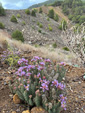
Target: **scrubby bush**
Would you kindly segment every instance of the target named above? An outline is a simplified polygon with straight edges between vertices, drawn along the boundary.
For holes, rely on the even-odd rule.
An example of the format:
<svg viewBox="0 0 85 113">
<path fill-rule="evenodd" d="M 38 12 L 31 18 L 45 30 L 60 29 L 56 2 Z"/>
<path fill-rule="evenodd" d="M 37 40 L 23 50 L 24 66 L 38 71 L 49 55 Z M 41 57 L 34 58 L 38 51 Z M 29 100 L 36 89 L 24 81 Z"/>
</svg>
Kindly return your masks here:
<svg viewBox="0 0 85 113">
<path fill-rule="evenodd" d="M 47 21 L 50 21 L 49 17 L 48 19 L 47 17 Z"/>
<path fill-rule="evenodd" d="M 51 26 L 50 25 L 49 23 L 48 26 L 49 31 L 52 31 L 53 30 Z"/>
<path fill-rule="evenodd" d="M 0 3 L 0 16 L 5 16 L 6 14 L 4 9 Z"/>
<path fill-rule="evenodd" d="M 22 25 L 26 25 L 25 21 L 22 21 Z"/>
<path fill-rule="evenodd" d="M 68 51 L 69 51 L 69 48 L 68 47 L 64 47 L 63 50 Z"/>
<path fill-rule="evenodd" d="M 0 22 L 0 29 L 4 29 L 5 28 L 4 24 Z"/>
<path fill-rule="evenodd" d="M 36 17 L 36 13 L 35 10 L 32 10 L 31 15 Z"/>
<path fill-rule="evenodd" d="M 42 13 L 43 12 L 41 6 L 39 9 L 39 13 Z"/>
<path fill-rule="evenodd" d="M 41 33 L 41 29 L 38 29 L 38 32 Z"/>
<path fill-rule="evenodd" d="M 67 26 L 67 22 L 63 19 L 61 22 L 61 25 L 59 25 L 59 29 L 62 30 L 66 30 Z"/>
<path fill-rule="evenodd" d="M 31 108 L 35 106 L 39 107 L 41 106 L 49 113 L 60 113 L 60 112 L 62 109 L 66 110 L 66 98 L 63 94 L 63 91 L 65 91 L 65 84 L 63 80 L 63 79 L 65 75 L 65 70 L 63 65 L 66 65 L 63 62 L 58 65 L 54 65 L 52 61 L 50 59 L 46 59 L 44 60 L 40 57 L 36 56 L 32 58 L 29 66 L 28 61 L 29 60 L 23 59 L 25 58 L 19 59 L 18 64 L 19 65 L 21 66 L 16 73 L 16 77 L 13 83 L 9 85 L 12 92 L 13 93 L 18 95 L 20 99 L 24 102 Z"/>
<path fill-rule="evenodd" d="M 41 28 L 44 26 L 40 23 L 39 26 Z"/>
<path fill-rule="evenodd" d="M 21 18 L 21 15 L 19 14 L 17 14 L 17 18 Z"/>
<path fill-rule="evenodd" d="M 13 15 L 12 14 L 11 21 L 12 22 L 18 23 L 17 22 L 17 20 L 15 16 Z"/>
<path fill-rule="evenodd" d="M 9 48 L 5 51 L 3 51 L 3 53 L 1 57 L 2 57 L 1 61 L 6 63 L 7 64 L 12 68 L 14 67 L 12 66 L 17 66 L 17 63 L 20 58 L 20 52 L 18 51 L 11 51 L 13 50 Z"/>
<path fill-rule="evenodd" d="M 57 46 L 56 42 L 54 43 L 53 43 L 52 47 L 53 45 L 53 49 L 54 48 L 58 47 Z"/>
<path fill-rule="evenodd" d="M 54 20 L 57 21 L 59 20 L 59 18 L 57 14 L 54 16 Z"/>
<path fill-rule="evenodd" d="M 48 16 L 53 19 L 54 19 L 54 10 L 52 9 L 50 10 L 49 11 Z"/>
<path fill-rule="evenodd" d="M 22 41 L 23 43 L 24 41 L 24 40 L 22 32 L 18 30 L 14 31 L 12 34 L 12 38 L 18 40 Z"/>
<path fill-rule="evenodd" d="M 30 11 L 31 10 L 27 9 L 25 11 L 26 14 L 30 15 Z"/>
</svg>

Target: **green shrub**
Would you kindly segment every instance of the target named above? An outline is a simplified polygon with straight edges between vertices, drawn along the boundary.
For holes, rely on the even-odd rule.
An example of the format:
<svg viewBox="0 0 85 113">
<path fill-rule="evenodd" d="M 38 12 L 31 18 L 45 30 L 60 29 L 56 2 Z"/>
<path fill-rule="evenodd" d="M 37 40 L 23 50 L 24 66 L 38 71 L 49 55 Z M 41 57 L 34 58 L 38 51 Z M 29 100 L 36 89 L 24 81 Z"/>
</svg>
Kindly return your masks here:
<svg viewBox="0 0 85 113">
<path fill-rule="evenodd" d="M 53 30 L 51 26 L 50 25 L 49 23 L 48 26 L 49 31 L 52 31 Z"/>
<path fill-rule="evenodd" d="M 54 10 L 52 9 L 50 10 L 49 11 L 48 16 L 53 19 L 54 19 Z"/>
<path fill-rule="evenodd" d="M 58 15 L 56 14 L 54 18 L 55 21 L 58 21 L 59 19 Z"/>
<path fill-rule="evenodd" d="M 4 9 L 0 3 L 0 16 L 5 16 L 6 14 Z"/>
<path fill-rule="evenodd" d="M 41 29 L 38 29 L 38 32 L 41 33 Z"/>
<path fill-rule="evenodd" d="M 4 24 L 0 22 L 0 29 L 4 29 L 5 28 Z"/>
<path fill-rule="evenodd" d="M 69 51 L 69 48 L 68 47 L 64 47 L 63 50 L 68 51 Z"/>
<path fill-rule="evenodd" d="M 43 26 L 40 22 L 39 27 L 42 28 L 43 28 Z"/>
<path fill-rule="evenodd" d="M 17 14 L 17 18 L 21 18 L 21 15 L 19 14 Z"/>
<path fill-rule="evenodd" d="M 35 10 L 32 10 L 31 15 L 36 17 L 36 13 Z"/>
<path fill-rule="evenodd" d="M 58 28 L 61 30 L 66 30 L 67 26 L 67 22 L 63 19 L 61 22 L 61 26 L 60 24 Z"/>
<path fill-rule="evenodd" d="M 26 25 L 25 21 L 22 21 L 22 25 Z"/>
<path fill-rule="evenodd" d="M 47 21 L 50 21 L 49 17 L 48 19 L 47 17 Z"/>
<path fill-rule="evenodd" d="M 27 9 L 25 11 L 26 14 L 30 15 L 30 11 L 31 10 Z"/>
<path fill-rule="evenodd" d="M 34 25 L 33 27 L 32 25 L 32 29 L 35 29 Z"/>
<path fill-rule="evenodd" d="M 13 50 L 9 48 L 5 51 L 3 51 L 2 58 L 1 62 L 2 61 L 5 62 L 7 64 L 12 68 L 15 66 L 17 66 L 17 63 L 20 58 L 20 52 L 18 51 L 13 51 Z"/>
<path fill-rule="evenodd" d="M 39 13 L 42 13 L 43 12 L 41 6 L 39 9 Z"/>
<path fill-rule="evenodd" d="M 41 23 L 37 22 L 37 26 L 38 25 Z"/>
<path fill-rule="evenodd" d="M 12 34 L 12 38 L 18 40 L 22 41 L 23 43 L 24 41 L 24 40 L 22 32 L 21 32 L 18 30 L 14 31 Z"/>
<path fill-rule="evenodd" d="M 54 42 L 52 46 L 54 47 L 52 48 L 57 48 L 57 46 L 56 42 L 55 43 Z"/>
<path fill-rule="evenodd" d="M 15 16 L 13 15 L 12 14 L 11 21 L 12 22 L 18 23 L 17 22 L 17 20 Z"/>
</svg>

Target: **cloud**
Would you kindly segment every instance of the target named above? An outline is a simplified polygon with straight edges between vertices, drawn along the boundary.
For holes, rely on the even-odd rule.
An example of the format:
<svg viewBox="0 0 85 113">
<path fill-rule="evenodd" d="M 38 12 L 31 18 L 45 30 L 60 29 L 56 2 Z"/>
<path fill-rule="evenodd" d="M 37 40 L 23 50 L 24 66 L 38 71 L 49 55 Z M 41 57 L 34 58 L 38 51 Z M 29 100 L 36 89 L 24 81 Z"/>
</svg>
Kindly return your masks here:
<svg viewBox="0 0 85 113">
<path fill-rule="evenodd" d="M 1 2 L 3 7 L 6 9 L 23 9 L 27 8 L 32 5 L 38 3 L 46 1 L 47 0 L 36 0 L 38 1 L 34 0 L 0 0 L 0 2 Z"/>
</svg>

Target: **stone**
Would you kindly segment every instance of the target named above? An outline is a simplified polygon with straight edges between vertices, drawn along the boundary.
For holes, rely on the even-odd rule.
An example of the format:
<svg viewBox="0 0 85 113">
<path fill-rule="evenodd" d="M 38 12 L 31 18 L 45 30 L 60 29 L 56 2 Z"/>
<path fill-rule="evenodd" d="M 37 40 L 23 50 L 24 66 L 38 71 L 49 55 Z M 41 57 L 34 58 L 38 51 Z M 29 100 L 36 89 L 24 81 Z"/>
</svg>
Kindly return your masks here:
<svg viewBox="0 0 85 113">
<path fill-rule="evenodd" d="M 12 81 L 12 78 L 10 77 L 6 77 L 6 80 L 5 80 L 8 85 L 9 81 Z"/>
<path fill-rule="evenodd" d="M 12 111 L 12 113 L 16 113 L 16 111 Z"/>
<path fill-rule="evenodd" d="M 48 113 L 41 107 L 34 107 L 33 109 L 32 107 L 31 113 Z"/>
<path fill-rule="evenodd" d="M 20 104 L 21 102 L 17 94 L 16 93 L 13 97 L 13 102 L 16 104 Z"/>
<path fill-rule="evenodd" d="M 30 111 L 28 110 L 24 111 L 21 113 L 30 113 Z"/>
</svg>

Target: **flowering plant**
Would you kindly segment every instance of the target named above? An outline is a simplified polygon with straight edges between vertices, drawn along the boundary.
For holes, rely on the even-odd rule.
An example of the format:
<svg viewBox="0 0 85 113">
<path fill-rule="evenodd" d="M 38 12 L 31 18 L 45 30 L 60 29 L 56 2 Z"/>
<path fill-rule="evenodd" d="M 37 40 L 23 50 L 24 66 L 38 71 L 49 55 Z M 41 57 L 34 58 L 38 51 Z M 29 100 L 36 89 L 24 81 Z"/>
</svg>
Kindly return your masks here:
<svg viewBox="0 0 85 113">
<path fill-rule="evenodd" d="M 62 109 L 66 110 L 66 97 L 63 96 L 63 91 L 65 91 L 65 85 L 63 79 L 63 78 L 65 74 L 65 70 L 63 65 L 61 62 L 61 65 L 54 65 L 50 59 L 45 59 L 45 60 L 40 57 L 36 56 L 31 60 L 31 64 L 29 65 L 27 60 L 23 58 L 18 61 L 18 64 L 22 67 L 19 67 L 18 71 L 14 74 L 16 74 L 16 79 L 15 79 L 13 84 L 10 85 L 10 87 L 12 91 L 15 95 L 16 92 L 20 99 L 30 106 L 30 107 L 35 106 L 40 107 L 38 106 L 43 106 L 44 109 L 48 111 L 48 113 L 59 113 Z"/>
<path fill-rule="evenodd" d="M 3 51 L 2 60 L 2 62 L 4 62 L 8 64 L 8 65 L 12 67 L 16 65 L 17 65 L 17 63 L 20 58 L 19 55 L 20 57 L 20 52 L 18 51 L 13 51 L 9 48 L 5 51 Z"/>
</svg>

